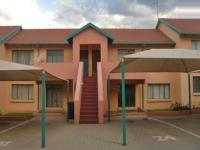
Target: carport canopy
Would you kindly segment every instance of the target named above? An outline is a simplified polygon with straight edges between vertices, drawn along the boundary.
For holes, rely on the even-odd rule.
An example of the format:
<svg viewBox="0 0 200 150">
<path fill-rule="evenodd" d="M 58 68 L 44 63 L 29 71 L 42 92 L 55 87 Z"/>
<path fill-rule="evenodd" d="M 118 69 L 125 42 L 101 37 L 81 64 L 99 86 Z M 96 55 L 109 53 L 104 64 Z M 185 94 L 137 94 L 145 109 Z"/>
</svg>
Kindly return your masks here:
<svg viewBox="0 0 200 150">
<path fill-rule="evenodd" d="M 183 72 L 187 73 L 195 71 L 200 70 L 200 52 L 196 50 L 178 49 L 152 49 L 133 54 L 127 55 L 121 58 L 121 64 L 120 64 L 111 72 L 116 73 L 122 72 L 122 110 L 123 114 L 122 118 L 123 130 L 123 145 L 126 145 L 126 124 L 125 93 L 125 72 Z M 190 114 L 191 112 L 191 101 L 190 90 L 190 86 L 189 87 L 189 98 Z M 189 86 L 190 84 L 190 75 L 188 75 L 189 82 Z"/>
<path fill-rule="evenodd" d="M 42 119 L 41 136 L 41 144 L 42 148 L 44 148 L 46 144 L 46 130 L 45 126 L 46 122 L 45 116 L 46 100 L 46 81 L 51 81 L 64 80 L 62 79 L 57 77 L 43 70 L 42 68 L 15 63 L 0 60 L 0 81 L 41 81 L 42 83 Z"/>
<path fill-rule="evenodd" d="M 125 68 L 125 72 L 186 72 L 190 72 L 198 70 L 200 70 L 200 53 L 198 50 L 178 49 L 150 49 L 152 50 L 148 50 L 141 52 L 124 56 L 123 59 L 126 67 Z M 114 73 L 121 72 L 121 65 L 119 64 L 112 72 Z"/>
<path fill-rule="evenodd" d="M 0 81 L 41 81 L 41 78 L 43 70 L 42 68 L 26 65 L 16 63 L 0 60 Z M 46 71 L 45 72 L 46 80 L 48 81 L 52 81 L 65 80 L 51 74 Z"/>
</svg>

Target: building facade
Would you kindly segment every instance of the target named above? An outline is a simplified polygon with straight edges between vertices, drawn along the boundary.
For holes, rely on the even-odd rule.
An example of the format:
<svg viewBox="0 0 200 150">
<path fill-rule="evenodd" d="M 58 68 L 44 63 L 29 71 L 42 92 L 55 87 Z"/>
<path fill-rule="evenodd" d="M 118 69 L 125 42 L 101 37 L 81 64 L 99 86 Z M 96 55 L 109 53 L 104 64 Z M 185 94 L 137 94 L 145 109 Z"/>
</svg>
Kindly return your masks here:
<svg viewBox="0 0 200 150">
<path fill-rule="evenodd" d="M 47 112 L 63 112 L 67 111 L 68 101 L 74 101 L 75 117 L 75 122 L 78 123 L 96 122 L 103 123 L 103 116 L 107 114 L 109 107 L 112 113 L 121 111 L 121 73 L 110 73 L 119 63 L 121 56 L 155 48 L 163 49 L 176 48 L 182 48 L 200 50 L 200 19 L 159 19 L 157 25 L 154 29 L 102 29 L 90 23 L 78 29 L 24 29 L 20 26 L 0 26 L 0 59 L 13 62 L 42 67 L 48 72 L 63 80 L 47 82 L 46 88 L 47 97 L 46 104 Z M 126 73 L 126 106 L 127 110 L 155 110 L 170 109 L 172 104 L 179 103 L 186 105 L 188 104 L 188 79 L 186 74 L 182 73 Z M 33 81 L 22 81 L 10 82 L 0 82 L 0 112 L 41 112 L 41 84 Z M 192 105 L 196 107 L 200 107 L 200 73 L 193 73 L 191 76 L 191 91 Z M 108 87 L 108 80 L 111 86 Z M 111 101 L 109 106 L 108 99 Z"/>
</svg>

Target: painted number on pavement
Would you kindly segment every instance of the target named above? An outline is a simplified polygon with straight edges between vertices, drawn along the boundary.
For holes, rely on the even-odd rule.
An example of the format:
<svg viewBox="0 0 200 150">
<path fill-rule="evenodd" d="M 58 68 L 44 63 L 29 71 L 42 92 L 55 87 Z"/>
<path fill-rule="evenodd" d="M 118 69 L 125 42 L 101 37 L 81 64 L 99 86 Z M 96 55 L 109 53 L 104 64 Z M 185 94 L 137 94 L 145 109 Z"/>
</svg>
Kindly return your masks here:
<svg viewBox="0 0 200 150">
<path fill-rule="evenodd" d="M 0 141 L 0 147 L 4 147 L 8 146 L 11 142 L 12 141 Z"/>
<path fill-rule="evenodd" d="M 166 135 L 168 136 L 153 136 L 153 139 L 157 140 L 159 142 L 163 142 L 171 140 L 174 141 L 176 140 L 176 138 L 172 136 Z"/>
</svg>

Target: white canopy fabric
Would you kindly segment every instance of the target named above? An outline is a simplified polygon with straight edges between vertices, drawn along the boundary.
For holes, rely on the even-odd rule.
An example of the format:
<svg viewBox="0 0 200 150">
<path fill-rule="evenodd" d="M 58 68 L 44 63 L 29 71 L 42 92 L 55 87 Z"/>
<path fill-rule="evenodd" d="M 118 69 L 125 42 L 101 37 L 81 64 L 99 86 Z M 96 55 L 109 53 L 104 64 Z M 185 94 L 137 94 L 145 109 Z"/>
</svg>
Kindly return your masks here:
<svg viewBox="0 0 200 150">
<path fill-rule="evenodd" d="M 124 56 L 125 68 L 125 72 L 191 72 L 193 71 L 200 70 L 200 51 L 195 50 L 179 49 L 150 49 L 152 50 L 148 50 L 129 55 Z M 121 66 L 120 64 L 111 72 L 114 73 L 121 72 Z"/>
<path fill-rule="evenodd" d="M 41 77 L 43 69 L 38 67 L 31 66 L 15 63 L 0 60 L 0 81 L 41 81 Z M 59 78 L 54 76 L 51 74 L 45 71 L 46 79 L 48 81 L 54 81 L 63 80 Z"/>
</svg>

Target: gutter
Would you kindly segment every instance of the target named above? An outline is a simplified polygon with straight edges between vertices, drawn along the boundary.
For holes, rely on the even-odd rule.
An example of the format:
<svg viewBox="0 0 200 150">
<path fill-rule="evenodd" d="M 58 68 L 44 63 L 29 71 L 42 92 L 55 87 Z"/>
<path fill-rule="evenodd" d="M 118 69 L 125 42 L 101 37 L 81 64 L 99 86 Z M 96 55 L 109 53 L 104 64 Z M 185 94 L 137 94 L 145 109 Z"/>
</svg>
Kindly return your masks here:
<svg viewBox="0 0 200 150">
<path fill-rule="evenodd" d="M 8 45 L 37 45 L 35 46 L 42 45 L 69 45 L 69 43 L 57 42 L 32 42 L 28 43 L 18 42 L 9 42 L 5 44 Z"/>
<path fill-rule="evenodd" d="M 177 44 L 173 42 L 114 42 L 111 44 L 118 45 L 173 45 L 173 46 Z"/>
</svg>

